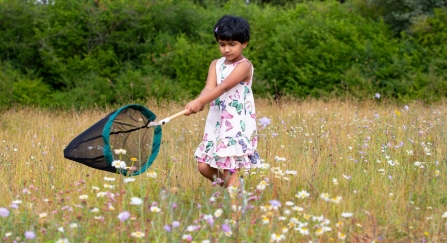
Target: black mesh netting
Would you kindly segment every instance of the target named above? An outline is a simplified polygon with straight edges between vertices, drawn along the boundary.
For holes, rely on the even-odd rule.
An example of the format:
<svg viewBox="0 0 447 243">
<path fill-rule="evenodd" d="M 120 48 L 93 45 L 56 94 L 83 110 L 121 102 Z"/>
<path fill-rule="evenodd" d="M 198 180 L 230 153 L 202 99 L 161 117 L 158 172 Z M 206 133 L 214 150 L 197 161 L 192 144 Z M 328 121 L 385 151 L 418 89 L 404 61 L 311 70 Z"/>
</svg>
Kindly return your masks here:
<svg viewBox="0 0 447 243">
<path fill-rule="evenodd" d="M 129 105 L 111 113 L 96 123 L 79 135 L 68 144 L 64 151 L 65 158 L 75 161 L 96 169 L 112 172 L 117 172 L 118 169 L 112 166 L 113 161 L 117 160 L 124 161 L 128 167 L 133 167 L 134 171 L 133 176 L 143 172 L 150 166 L 157 155 L 161 139 L 161 126 L 148 127 L 149 123 L 155 120 L 156 116 L 146 108 L 138 105 Z M 121 173 L 127 174 L 126 169 L 120 170 Z M 125 150 L 125 153 L 121 152 L 116 155 L 116 150 L 121 151 Z"/>
</svg>

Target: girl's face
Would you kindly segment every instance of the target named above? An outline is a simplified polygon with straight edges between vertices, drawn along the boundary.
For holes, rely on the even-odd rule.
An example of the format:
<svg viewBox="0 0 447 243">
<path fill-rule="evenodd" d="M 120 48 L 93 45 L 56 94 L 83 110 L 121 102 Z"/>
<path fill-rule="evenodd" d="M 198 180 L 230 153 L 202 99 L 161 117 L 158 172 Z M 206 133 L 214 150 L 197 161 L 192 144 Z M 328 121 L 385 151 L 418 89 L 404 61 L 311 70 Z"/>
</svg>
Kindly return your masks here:
<svg viewBox="0 0 447 243">
<path fill-rule="evenodd" d="M 219 40 L 218 42 L 220 50 L 220 51 L 227 60 L 228 62 L 233 63 L 239 61 L 243 59 L 242 53 L 243 49 L 247 46 L 247 42 L 242 44 L 238 41 L 229 41 Z"/>
</svg>

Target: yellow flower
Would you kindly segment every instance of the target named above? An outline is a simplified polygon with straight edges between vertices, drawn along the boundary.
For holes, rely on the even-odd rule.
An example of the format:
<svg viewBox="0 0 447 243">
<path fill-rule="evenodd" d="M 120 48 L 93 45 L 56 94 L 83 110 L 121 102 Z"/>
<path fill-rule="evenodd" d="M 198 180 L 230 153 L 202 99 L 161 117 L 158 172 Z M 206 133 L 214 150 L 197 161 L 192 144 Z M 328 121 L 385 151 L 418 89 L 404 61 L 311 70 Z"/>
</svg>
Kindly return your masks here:
<svg viewBox="0 0 447 243">
<path fill-rule="evenodd" d="M 139 161 L 138 160 L 138 159 L 134 157 L 133 156 L 130 160 L 133 162 Z"/>
<path fill-rule="evenodd" d="M 336 226 L 339 227 L 343 226 L 343 222 L 340 221 L 336 223 Z"/>
<path fill-rule="evenodd" d="M 338 239 L 344 241 L 346 239 L 346 235 L 340 232 L 338 232 Z"/>
<path fill-rule="evenodd" d="M 262 223 L 264 224 L 268 224 L 269 223 L 269 219 L 264 215 L 262 215 Z"/>
<path fill-rule="evenodd" d="M 315 232 L 316 237 L 317 236 L 321 236 L 324 232 L 322 228 L 318 228 Z"/>
</svg>

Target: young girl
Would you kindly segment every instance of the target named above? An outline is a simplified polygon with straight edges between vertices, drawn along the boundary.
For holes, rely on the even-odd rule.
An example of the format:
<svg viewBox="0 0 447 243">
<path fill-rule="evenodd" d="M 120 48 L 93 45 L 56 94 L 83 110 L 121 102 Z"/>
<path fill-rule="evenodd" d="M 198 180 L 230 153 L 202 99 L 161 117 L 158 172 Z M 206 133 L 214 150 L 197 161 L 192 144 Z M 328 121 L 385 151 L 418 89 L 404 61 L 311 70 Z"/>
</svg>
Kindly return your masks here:
<svg viewBox="0 0 447 243">
<path fill-rule="evenodd" d="M 206 103 L 210 103 L 210 108 L 206 123 L 203 140 L 197 148 L 194 155 L 198 162 L 198 169 L 202 175 L 212 181 L 218 180 L 222 186 L 239 186 L 239 170 L 260 167 L 261 162 L 257 150 L 256 152 L 258 137 L 256 127 L 255 105 L 252 90 L 253 66 L 242 54 L 248 43 L 250 36 L 250 28 L 248 22 L 241 17 L 223 16 L 214 27 L 214 35 L 218 44 L 223 57 L 211 62 L 205 87 L 198 98 L 188 103 L 185 108 L 187 115 L 201 111 Z"/>
</svg>

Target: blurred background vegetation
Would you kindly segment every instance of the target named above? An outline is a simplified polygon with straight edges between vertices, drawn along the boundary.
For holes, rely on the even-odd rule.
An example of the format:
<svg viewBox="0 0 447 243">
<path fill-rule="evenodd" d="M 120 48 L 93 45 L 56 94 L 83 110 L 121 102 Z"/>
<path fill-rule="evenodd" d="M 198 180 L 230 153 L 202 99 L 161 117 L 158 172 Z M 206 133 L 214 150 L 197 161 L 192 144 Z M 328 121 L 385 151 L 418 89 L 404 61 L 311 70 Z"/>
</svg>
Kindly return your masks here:
<svg viewBox="0 0 447 243">
<path fill-rule="evenodd" d="M 41 107 L 77 108 L 136 102 L 144 102 L 147 98 L 161 100 L 183 100 L 197 96 L 204 86 L 210 62 L 220 56 L 213 34 L 213 25 L 225 13 L 244 17 L 251 23 L 252 37 L 245 54 L 255 66 L 254 89 L 256 96 L 278 99 L 283 97 L 328 99 L 333 98 L 346 98 L 358 100 L 370 99 L 378 92 L 382 98 L 403 102 L 418 100 L 430 103 L 445 98 L 447 93 L 447 45 L 443 44 L 447 37 L 447 0 L 351 0 L 328 1 L 294 0 L 199 0 L 190 1 L 174 0 L 39 0 L 0 0 L 0 108 L 9 108 L 15 105 L 35 105 Z"/>
</svg>

